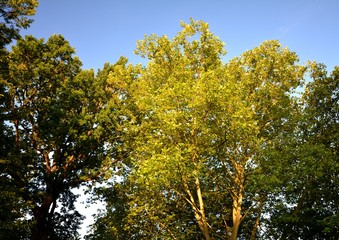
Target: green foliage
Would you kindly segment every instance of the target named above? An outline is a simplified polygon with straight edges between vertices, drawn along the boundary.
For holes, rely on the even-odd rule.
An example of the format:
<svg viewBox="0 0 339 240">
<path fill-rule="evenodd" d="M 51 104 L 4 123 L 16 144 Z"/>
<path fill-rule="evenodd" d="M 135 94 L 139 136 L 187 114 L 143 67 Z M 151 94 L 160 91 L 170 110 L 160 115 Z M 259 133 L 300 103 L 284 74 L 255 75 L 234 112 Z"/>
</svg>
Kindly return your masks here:
<svg viewBox="0 0 339 240">
<path fill-rule="evenodd" d="M 0 181 L 1 182 L 0 187 L 0 207 L 1 205 L 0 214 L 0 239 L 29 239 L 30 233 L 29 229 L 30 225 L 28 221 L 24 218 L 25 211 L 19 209 L 25 209 L 25 205 L 20 199 L 20 190 L 15 184 L 14 180 L 3 174 L 1 174 Z"/>
<path fill-rule="evenodd" d="M 76 211 L 74 204 L 78 196 L 74 195 L 69 189 L 64 192 L 60 196 L 59 200 L 62 204 L 62 206 L 58 212 L 55 212 L 51 220 L 51 224 L 53 227 L 50 234 L 49 238 L 55 240 L 80 240 L 80 235 L 78 231 L 80 225 L 85 218 L 80 213 Z"/>
<path fill-rule="evenodd" d="M 19 30 L 22 28 L 27 28 L 33 22 L 29 17 L 35 14 L 35 10 L 38 5 L 38 0 L 1 0 L 0 3 L 0 48 L 1 50 L 14 39 L 20 39 Z"/>
<path fill-rule="evenodd" d="M 106 203 L 106 210 L 98 213 L 86 239 L 235 239 L 338 239 L 338 115 L 338 88 L 339 70 L 338 66 L 328 77 L 325 64 L 311 63 L 306 67 L 299 65 L 297 55 L 274 40 L 265 42 L 226 63 L 221 60 L 225 54 L 224 43 L 211 33 L 207 23 L 191 19 L 189 23 L 181 23 L 182 29 L 173 39 L 153 34 L 138 42 L 135 53 L 149 60 L 147 66 L 131 65 L 123 56 L 114 64 L 107 64 L 95 74 L 93 70 L 81 70 L 81 62 L 74 54 L 74 50 L 61 35 L 53 35 L 46 41 L 29 36 L 21 40 L 18 34 L 19 28 L 27 27 L 31 21 L 27 17 L 34 13 L 36 1 L 1 1 L 1 49 L 13 39 L 19 39 L 11 51 L 1 56 L 1 63 L 0 162 L 0 239 L 79 239 L 78 228 L 84 218 L 73 207 L 77 197 L 71 190 L 82 185 L 98 182 L 105 183 L 96 189 L 95 195 Z M 303 86 L 307 70 L 311 80 L 300 95 L 295 90 Z"/>
<path fill-rule="evenodd" d="M 7 118 L 5 112 L 5 106 L 10 104 L 10 100 L 6 92 L 5 79 L 7 79 L 9 74 L 8 66 L 9 62 L 8 52 L 5 48 L 7 44 L 11 43 L 13 39 L 17 39 L 20 38 L 19 32 L 21 28 L 27 28 L 33 20 L 28 17 L 34 15 L 38 2 L 34 0 L 29 0 L 19 1 L 13 0 L 9 1 L 5 0 L 1 0 L 0 3 L 0 147 L 0 165 L 2 165 L 5 160 L 4 155 L 5 157 L 13 146 L 13 136 L 10 128 L 5 122 Z M 19 210 L 27 208 L 24 202 L 20 200 L 20 194 L 23 190 L 15 184 L 15 180 L 11 178 L 4 172 L 2 167 L 0 167 L 0 204 L 1 208 L 0 213 L 0 239 L 28 239 L 29 235 L 29 226 L 30 226 L 24 218 L 26 212 Z"/>
<path fill-rule="evenodd" d="M 98 217 L 98 223 L 94 227 L 99 233 L 106 223 L 113 229 L 118 229 L 116 222 L 107 220 L 122 216 L 124 227 L 118 226 L 128 237 L 141 239 L 162 238 L 194 239 L 199 238 L 233 238 L 238 235 L 246 238 L 257 235 L 255 221 L 259 220 L 269 193 L 280 183 L 273 168 L 270 172 L 264 172 L 268 158 L 263 155 L 268 152 L 276 153 L 275 159 L 281 156 L 275 142 L 279 139 L 289 135 L 296 125 L 298 113 L 292 91 L 302 84 L 305 68 L 296 64 L 298 59 L 295 53 L 283 48 L 277 41 L 268 41 L 224 65 L 220 59 L 225 53 L 222 42 L 210 32 L 206 23 L 192 20 L 189 24 L 182 23 L 183 30 L 171 40 L 164 36 L 150 35 L 138 43 L 136 53 L 149 59 L 149 63 L 133 82 L 128 82 L 129 96 L 133 101 L 134 123 L 126 125 L 127 135 L 135 136 L 124 144 L 131 146 L 129 171 L 123 192 L 126 199 L 121 206 L 124 210 L 122 214 L 114 203 L 107 206 L 108 215 Z"/>
<path fill-rule="evenodd" d="M 106 90 L 107 81 L 95 77 L 92 70 L 80 71 L 81 62 L 74 55 L 74 50 L 61 35 L 53 35 L 46 41 L 29 36 L 18 41 L 9 56 L 9 75 L 3 82 L 9 100 L 3 109 L 2 114 L 8 122 L 5 133 L 8 143 L 4 147 L 1 157 L 1 170 L 5 178 L 13 179 L 13 183 L 19 191 L 17 195 L 17 201 L 23 203 L 25 207 L 16 210 L 21 211 L 27 210 L 21 215 L 32 214 L 32 239 L 45 239 L 49 237 L 55 239 L 68 239 L 72 236 L 76 237 L 76 231 L 82 218 L 74 209 L 73 203 L 75 199 L 69 191 L 83 183 L 92 182 L 104 177 L 111 167 L 113 155 L 117 148 L 111 140 L 118 139 L 115 129 L 114 106 L 108 102 L 113 93 Z M 55 212 L 60 203 L 62 213 Z"/>
<path fill-rule="evenodd" d="M 286 48 L 282 48 L 278 41 L 268 41 L 223 65 L 220 58 L 224 54 L 223 43 L 210 33 L 206 23 L 191 20 L 189 24 L 182 24 L 183 30 L 171 40 L 164 36 L 151 35 L 139 42 L 136 53 L 149 59 L 148 65 L 137 74 L 133 81 L 127 81 L 125 87 L 130 106 L 130 122 L 123 127 L 130 138 L 125 143 L 125 148 L 130 149 L 127 171 L 120 183 L 106 190 L 104 195 L 107 203 L 107 211 L 98 216 L 98 221 L 93 225 L 94 233 L 87 239 L 117 239 L 121 238 L 142 239 L 194 239 L 199 238 L 234 239 L 238 236 L 245 238 L 287 239 L 292 238 L 315 239 L 320 238 L 335 239 L 338 199 L 336 188 L 337 170 L 337 108 L 337 68 L 329 78 L 324 72 L 325 66 L 314 64 L 309 67 L 313 81 L 308 85 L 302 99 L 295 91 L 303 82 L 306 67 L 298 65 L 297 55 Z M 203 217 L 208 227 L 203 228 Z"/>
<path fill-rule="evenodd" d="M 311 63 L 309 67 L 310 75 L 313 81 L 308 84 L 302 97 L 301 110 L 302 114 L 300 118 L 292 140 L 285 147 L 285 168 L 277 172 L 282 182 L 282 191 L 275 193 L 275 200 L 271 202 L 269 211 L 271 215 L 268 226 L 273 229 L 267 233 L 275 238 L 288 239 L 292 238 L 313 239 L 338 239 L 338 208 L 339 204 L 338 187 L 338 96 L 338 67 L 335 68 L 331 76 L 327 76 L 326 67 L 321 64 Z"/>
</svg>

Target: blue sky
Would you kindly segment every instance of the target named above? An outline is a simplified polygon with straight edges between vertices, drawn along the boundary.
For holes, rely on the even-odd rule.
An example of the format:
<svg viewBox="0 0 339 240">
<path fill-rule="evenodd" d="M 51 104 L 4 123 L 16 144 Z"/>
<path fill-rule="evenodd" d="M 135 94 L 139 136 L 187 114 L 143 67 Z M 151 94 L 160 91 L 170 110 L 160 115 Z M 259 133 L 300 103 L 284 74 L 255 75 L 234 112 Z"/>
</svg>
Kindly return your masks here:
<svg viewBox="0 0 339 240">
<path fill-rule="evenodd" d="M 143 60 L 133 54 L 136 45 L 136 41 L 142 39 L 144 35 L 154 33 L 160 35 L 165 34 L 172 38 L 180 29 L 180 20 L 188 22 L 190 17 L 196 20 L 203 20 L 209 23 L 211 31 L 226 43 L 227 56 L 226 60 L 239 55 L 243 52 L 253 48 L 265 40 L 278 39 L 282 44 L 298 54 L 302 64 L 308 60 L 315 60 L 326 64 L 331 71 L 339 62 L 339 0 L 333 0 L 234 0 L 230 1 L 224 0 L 171 0 L 165 1 L 155 0 L 40 0 L 40 4 L 34 17 L 35 21 L 28 30 L 21 32 L 25 35 L 29 34 L 47 39 L 52 34 L 62 34 L 76 50 L 78 55 L 82 61 L 84 69 L 95 69 L 102 68 L 105 62 L 115 63 L 121 55 L 127 56 L 132 63 L 138 63 Z"/>
</svg>

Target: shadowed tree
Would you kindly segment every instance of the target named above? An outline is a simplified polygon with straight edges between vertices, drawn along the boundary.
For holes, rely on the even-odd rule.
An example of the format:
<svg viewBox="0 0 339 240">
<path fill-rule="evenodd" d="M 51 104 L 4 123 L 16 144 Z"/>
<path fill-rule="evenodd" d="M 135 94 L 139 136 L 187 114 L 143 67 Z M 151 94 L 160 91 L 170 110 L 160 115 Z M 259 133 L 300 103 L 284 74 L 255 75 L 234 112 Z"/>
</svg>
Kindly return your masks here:
<svg viewBox="0 0 339 240">
<path fill-rule="evenodd" d="M 6 92 L 4 83 L 5 79 L 8 79 L 8 61 L 9 63 L 8 53 L 6 46 L 12 42 L 12 40 L 19 39 L 20 37 L 19 33 L 20 29 L 29 27 L 29 26 L 32 21 L 29 17 L 35 14 L 35 9 L 39 3 L 35 0 L 25 0 L 21 1 L 15 0 L 1 0 L 0 3 L 0 136 L 1 134 L 0 141 L 0 162 L 3 160 L 11 144 L 9 137 L 10 130 L 5 122 L 4 109 L 10 100 Z M 0 239 L 17 239 L 21 236 L 28 236 L 29 230 L 21 212 L 17 210 L 24 206 L 21 202 L 16 202 L 19 192 L 15 187 L 15 183 L 13 179 L 8 179 L 6 175 L 0 172 L 0 232 Z"/>
<path fill-rule="evenodd" d="M 114 93 L 106 91 L 106 82 L 96 78 L 92 70 L 80 71 L 81 62 L 74 55 L 74 50 L 61 35 L 53 35 L 46 41 L 29 36 L 17 42 L 9 56 L 9 76 L 4 80 L 5 90 L 9 99 L 2 112 L 8 126 L 5 135 L 8 143 L 2 148 L 1 175 L 14 186 L 17 200 L 17 212 L 21 212 L 23 216 L 33 216 L 30 221 L 31 239 L 69 239 L 76 238 L 78 228 L 82 218 L 74 209 L 75 196 L 69 191 L 84 183 L 96 181 L 104 176 L 113 162 L 113 152 L 117 149 L 115 145 L 119 138 L 115 130 L 114 109 L 113 102 L 109 103 Z M 114 139 L 114 143 L 110 143 L 109 139 Z M 56 214 L 58 207 L 61 212 Z"/>
<path fill-rule="evenodd" d="M 268 211 L 270 215 L 266 227 L 267 231 L 266 237 L 272 239 L 338 239 L 338 226 L 339 222 L 338 215 L 339 198 L 338 193 L 338 153 L 339 95 L 339 73 L 337 66 L 329 77 L 324 64 L 310 63 L 309 68 L 311 81 L 309 82 L 301 99 L 301 116 L 298 121 L 298 126 L 295 130 L 293 137 L 286 141 L 282 149 L 282 168 L 278 162 L 273 165 L 278 169 L 277 174 L 281 181 L 278 185 L 278 190 L 270 203 Z"/>
</svg>

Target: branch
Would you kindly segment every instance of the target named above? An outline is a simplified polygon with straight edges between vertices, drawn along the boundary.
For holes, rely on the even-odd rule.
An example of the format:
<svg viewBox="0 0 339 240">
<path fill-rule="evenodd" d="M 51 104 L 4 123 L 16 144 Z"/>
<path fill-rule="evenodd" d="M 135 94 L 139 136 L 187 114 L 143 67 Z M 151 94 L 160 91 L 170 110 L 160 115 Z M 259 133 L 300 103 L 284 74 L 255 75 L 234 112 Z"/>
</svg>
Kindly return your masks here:
<svg viewBox="0 0 339 240">
<path fill-rule="evenodd" d="M 50 161 L 47 151 L 43 150 L 43 157 L 45 161 L 46 167 L 46 172 L 48 176 L 51 172 Z"/>
<path fill-rule="evenodd" d="M 167 232 L 171 235 L 173 239 L 177 239 L 170 229 L 164 224 L 158 219 L 160 218 L 156 218 L 156 222 L 160 224 L 163 228 L 165 228 Z M 153 215 L 152 215 L 148 212 L 146 208 L 144 209 L 147 215 L 152 219 L 153 217 Z"/>
<path fill-rule="evenodd" d="M 259 207 L 261 213 L 262 208 L 266 198 L 267 194 L 265 192 L 264 194 L 259 200 Z M 246 217 L 250 210 L 254 208 L 255 205 L 256 207 L 256 204 L 255 204 L 251 206 L 250 206 L 243 215 L 241 219 L 241 221 Z M 259 213 L 259 215 L 258 218 L 260 215 Z"/>
</svg>

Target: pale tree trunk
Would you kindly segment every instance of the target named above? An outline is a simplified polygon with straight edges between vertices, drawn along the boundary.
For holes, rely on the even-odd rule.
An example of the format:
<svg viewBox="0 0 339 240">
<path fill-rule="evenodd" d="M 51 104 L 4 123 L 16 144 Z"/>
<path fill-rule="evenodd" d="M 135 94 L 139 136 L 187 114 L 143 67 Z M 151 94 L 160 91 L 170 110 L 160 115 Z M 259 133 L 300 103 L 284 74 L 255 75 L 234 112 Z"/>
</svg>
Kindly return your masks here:
<svg viewBox="0 0 339 240">
<path fill-rule="evenodd" d="M 202 191 L 201 191 L 199 178 L 196 175 L 195 179 L 196 191 L 198 199 L 198 204 L 197 204 L 189 187 L 186 180 L 183 177 L 183 184 L 188 197 L 185 197 L 186 201 L 190 204 L 193 209 L 195 218 L 196 218 L 198 225 L 206 240 L 210 240 L 211 238 L 209 232 L 209 226 L 206 217 L 204 209 L 204 204 L 202 196 Z"/>
<path fill-rule="evenodd" d="M 233 200 L 232 215 L 233 225 L 232 229 L 231 240 L 236 240 L 238 235 L 239 227 L 242 220 L 242 216 L 241 212 L 242 210 L 242 206 L 244 187 L 244 165 L 235 163 L 236 171 L 236 175 L 234 180 L 235 188 L 234 188 L 232 196 Z"/>
<path fill-rule="evenodd" d="M 195 217 L 198 223 L 200 229 L 204 236 L 206 240 L 210 240 L 212 238 L 210 238 L 208 226 L 205 216 L 198 212 L 195 212 Z"/>
<path fill-rule="evenodd" d="M 211 239 L 209 233 L 209 228 L 206 217 L 204 209 L 204 204 L 201 191 L 199 178 L 197 176 L 195 181 L 197 190 L 197 194 L 199 203 L 199 210 L 201 217 L 200 216 L 200 221 L 199 226 L 202 231 L 204 235 L 206 240 L 207 240 Z"/>
<path fill-rule="evenodd" d="M 199 178 L 199 174 L 197 170 L 194 170 L 193 174 L 195 182 L 195 188 L 197 199 L 197 204 L 195 198 L 192 193 L 185 178 L 182 179 L 186 192 L 189 197 L 190 198 L 185 198 L 192 207 L 194 212 L 194 215 L 198 223 L 199 227 L 202 232 L 204 236 L 205 240 L 210 240 L 211 238 L 209 232 L 209 225 L 206 218 L 205 211 L 204 202 L 203 200 L 201 187 Z M 192 156 L 192 163 L 193 161 L 196 166 L 197 164 L 197 155 L 195 152 L 191 152 Z M 194 130 L 191 132 L 193 139 L 197 139 L 195 137 Z M 195 142 L 195 145 L 197 145 L 197 142 Z"/>
<path fill-rule="evenodd" d="M 242 193 L 239 193 L 239 196 L 235 199 L 233 201 L 232 217 L 233 221 L 233 225 L 231 237 L 231 240 L 235 240 L 237 239 L 239 227 L 242 219 L 241 211 L 242 209 Z"/>
</svg>

